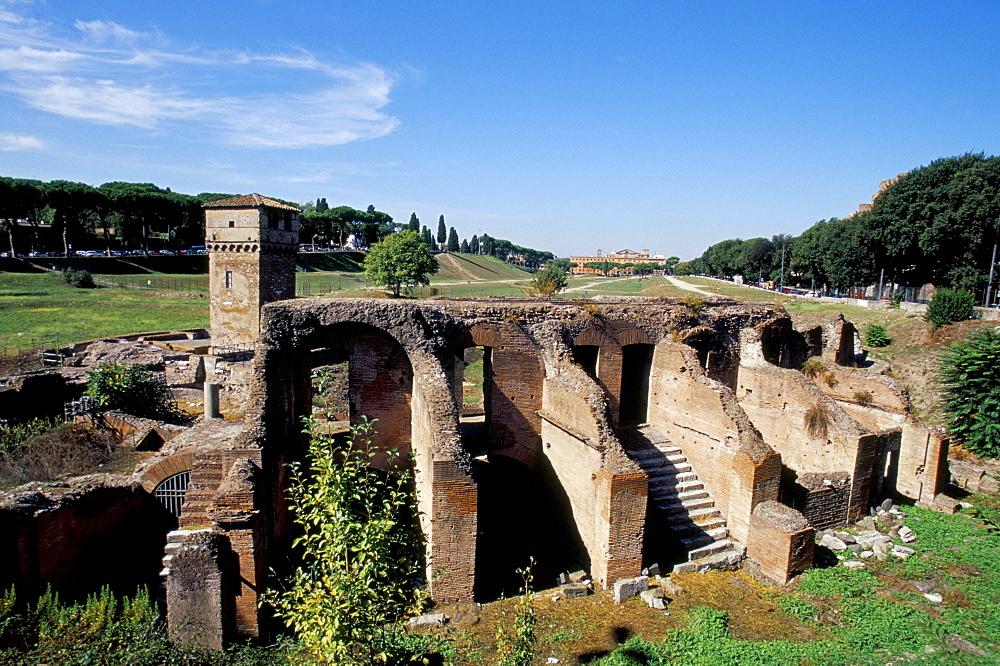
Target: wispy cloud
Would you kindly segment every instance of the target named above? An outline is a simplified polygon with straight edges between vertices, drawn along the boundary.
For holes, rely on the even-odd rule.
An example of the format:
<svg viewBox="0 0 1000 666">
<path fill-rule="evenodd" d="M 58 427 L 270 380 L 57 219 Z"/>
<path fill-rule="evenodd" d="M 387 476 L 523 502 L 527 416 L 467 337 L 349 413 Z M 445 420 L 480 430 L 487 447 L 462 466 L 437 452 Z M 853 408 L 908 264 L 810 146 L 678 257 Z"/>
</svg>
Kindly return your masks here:
<svg viewBox="0 0 1000 666">
<path fill-rule="evenodd" d="M 0 133 L 0 151 L 6 151 L 4 152 L 17 151 L 44 150 L 46 145 L 35 136 L 21 135 L 9 133 Z"/>
<path fill-rule="evenodd" d="M 17 4 L 0 2 L 0 94 L 13 96 L 32 108 L 67 118 L 101 124 L 128 126 L 168 132 L 196 129 L 225 143 L 272 148 L 297 148 L 336 145 L 385 136 L 399 127 L 399 120 L 384 111 L 396 80 L 393 74 L 374 63 L 333 63 L 304 50 L 270 53 L 172 47 L 161 34 L 136 31 L 113 22 L 76 20 L 72 32 L 16 14 Z M 218 81 L 239 81 L 238 87 L 223 90 Z"/>
</svg>

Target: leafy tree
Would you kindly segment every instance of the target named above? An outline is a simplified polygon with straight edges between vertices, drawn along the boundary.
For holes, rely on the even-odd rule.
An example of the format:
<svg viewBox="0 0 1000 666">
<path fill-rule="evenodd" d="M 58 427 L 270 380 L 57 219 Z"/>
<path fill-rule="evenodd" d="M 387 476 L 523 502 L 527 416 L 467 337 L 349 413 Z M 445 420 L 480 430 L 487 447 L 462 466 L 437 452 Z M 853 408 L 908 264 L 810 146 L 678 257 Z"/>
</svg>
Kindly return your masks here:
<svg viewBox="0 0 1000 666">
<path fill-rule="evenodd" d="M 86 372 L 87 380 L 86 394 L 92 398 L 100 411 L 115 410 L 122 411 L 134 416 L 171 421 L 181 420 L 183 415 L 179 412 L 172 402 L 167 385 L 152 372 L 138 365 L 123 363 L 106 363 Z"/>
<path fill-rule="evenodd" d="M 424 242 L 414 233 L 407 230 L 390 235 L 387 239 L 373 246 L 369 251 L 364 262 L 365 275 L 373 284 L 389 287 L 394 296 L 399 296 L 401 289 L 408 290 L 419 284 L 425 285 L 429 284 L 429 275 L 437 271 L 438 265 Z"/>
<path fill-rule="evenodd" d="M 442 214 L 439 219 L 437 230 L 436 238 L 439 248 L 443 249 L 447 240 L 447 231 L 444 218 Z"/>
<path fill-rule="evenodd" d="M 975 317 L 975 297 L 967 291 L 942 288 L 936 291 L 925 312 L 924 319 L 932 324 L 934 328 Z"/>
<path fill-rule="evenodd" d="M 469 253 L 477 255 L 480 253 L 480 241 L 477 235 L 474 234 L 471 239 L 469 245 Z"/>
<path fill-rule="evenodd" d="M 531 289 L 536 295 L 543 296 L 550 296 L 563 290 L 567 285 L 567 277 L 565 269 L 561 266 L 554 264 L 550 264 L 535 273 L 531 281 Z"/>
<path fill-rule="evenodd" d="M 419 531 L 411 465 L 395 451 L 379 452 L 371 443 L 372 425 L 366 419 L 353 428 L 348 442 L 314 428 L 310 420 L 305 431 L 310 437 L 306 464 L 292 463 L 289 496 L 291 514 L 303 533 L 294 543 L 304 561 L 291 578 L 287 590 L 267 596 L 279 617 L 292 627 L 310 655 L 320 663 L 353 664 L 400 663 L 426 652 L 427 645 L 415 644 L 396 620 L 421 604 L 415 582 L 422 573 L 423 543 Z M 374 468 L 376 458 L 388 453 L 389 473 Z"/>
<path fill-rule="evenodd" d="M 464 254 L 470 254 L 470 247 L 469 242 L 464 238 L 461 243 L 459 251 Z"/>
<path fill-rule="evenodd" d="M 447 244 L 446 248 L 448 252 L 459 252 L 460 246 L 457 233 L 454 227 L 451 227 L 448 234 Z"/>
<path fill-rule="evenodd" d="M 929 282 L 974 291 L 983 287 L 993 241 L 997 234 L 997 219 L 1000 214 L 1000 158 L 981 154 L 967 154 L 960 156 L 940 159 L 913 170 L 883 191 L 874 201 L 871 210 L 864 214 L 865 231 L 880 268 L 885 268 L 889 278 L 898 283 L 918 285 Z"/>
<path fill-rule="evenodd" d="M 52 181 L 45 185 L 44 192 L 45 201 L 54 210 L 53 225 L 60 233 L 64 255 L 68 255 L 70 242 L 78 238 L 87 230 L 87 226 L 93 227 L 93 221 L 107 205 L 107 198 L 100 192 L 87 184 L 64 181 Z"/>
<path fill-rule="evenodd" d="M 410 218 L 407 228 L 408 230 L 419 233 L 421 229 L 419 220 L 415 212 L 412 212 Z"/>
<path fill-rule="evenodd" d="M 949 432 L 968 448 L 979 455 L 994 458 L 1000 456 L 1000 330 L 993 328 L 985 328 L 973 333 L 964 340 L 948 348 L 939 360 L 938 379 L 943 390 L 944 410 L 947 415 Z"/>
<path fill-rule="evenodd" d="M 316 202 L 315 209 L 317 213 L 322 213 L 329 210 L 329 206 L 327 202 L 326 198 L 318 198 Z"/>
<path fill-rule="evenodd" d="M 421 234 L 421 238 L 422 242 L 426 245 L 428 249 L 433 250 L 435 249 L 434 239 L 430 230 L 428 227 L 424 226 Z"/>
</svg>

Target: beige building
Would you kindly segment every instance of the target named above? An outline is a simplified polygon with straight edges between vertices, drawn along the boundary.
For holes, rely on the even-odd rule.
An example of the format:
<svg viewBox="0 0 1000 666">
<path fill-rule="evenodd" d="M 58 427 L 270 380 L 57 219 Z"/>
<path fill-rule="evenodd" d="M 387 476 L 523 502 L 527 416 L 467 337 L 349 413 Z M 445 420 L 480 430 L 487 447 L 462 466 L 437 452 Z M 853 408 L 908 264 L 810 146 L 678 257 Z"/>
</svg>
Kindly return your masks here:
<svg viewBox="0 0 1000 666">
<path fill-rule="evenodd" d="M 570 271 L 574 274 L 602 274 L 601 269 L 588 268 L 584 266 L 588 263 L 600 262 L 663 265 L 667 259 L 660 255 L 650 256 L 650 252 L 647 248 L 640 252 L 625 249 L 604 255 L 602 250 L 598 249 L 595 256 L 586 257 L 582 256 L 570 257 L 571 266 Z"/>
<path fill-rule="evenodd" d="M 260 308 L 267 303 L 295 297 L 295 256 L 298 248 L 299 208 L 256 194 L 204 203 L 206 227 L 206 248 L 210 257 L 210 319 L 213 347 L 252 346 L 257 342 L 260 331 Z"/>
</svg>

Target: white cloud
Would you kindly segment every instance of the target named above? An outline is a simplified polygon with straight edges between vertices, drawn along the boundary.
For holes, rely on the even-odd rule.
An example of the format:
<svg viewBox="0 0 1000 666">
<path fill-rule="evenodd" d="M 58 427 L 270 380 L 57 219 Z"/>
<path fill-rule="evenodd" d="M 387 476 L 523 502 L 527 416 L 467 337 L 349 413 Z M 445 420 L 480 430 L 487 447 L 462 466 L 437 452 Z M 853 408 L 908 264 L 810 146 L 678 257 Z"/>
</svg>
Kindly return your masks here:
<svg viewBox="0 0 1000 666">
<path fill-rule="evenodd" d="M 279 54 L 169 47 L 160 35 L 138 32 L 113 22 L 76 20 L 69 38 L 55 36 L 55 29 L 26 18 L 19 23 L 12 19 L 0 25 L 0 94 L 12 95 L 34 109 L 79 121 L 171 131 L 195 130 L 230 144 L 276 148 L 294 148 L 342 144 L 385 136 L 399 127 L 399 120 L 382 110 L 388 105 L 396 77 L 383 68 L 371 63 L 332 63 L 302 49 Z M 225 82 L 238 82 L 237 87 L 225 88 Z"/>
<path fill-rule="evenodd" d="M 45 149 L 45 144 L 35 136 L 20 135 L 9 133 L 0 133 L 0 151 L 18 151 L 41 150 Z"/>
</svg>

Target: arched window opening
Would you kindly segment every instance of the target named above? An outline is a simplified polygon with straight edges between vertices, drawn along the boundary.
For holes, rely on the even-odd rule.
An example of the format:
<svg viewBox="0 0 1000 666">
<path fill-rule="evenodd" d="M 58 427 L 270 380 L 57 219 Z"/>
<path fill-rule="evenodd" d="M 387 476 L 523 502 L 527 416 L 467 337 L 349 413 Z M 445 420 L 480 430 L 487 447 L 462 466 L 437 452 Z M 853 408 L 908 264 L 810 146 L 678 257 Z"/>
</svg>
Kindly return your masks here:
<svg viewBox="0 0 1000 666">
<path fill-rule="evenodd" d="M 153 494 L 162 505 L 174 516 L 180 516 L 182 507 L 190 478 L 190 470 L 177 473 L 166 478 L 157 485 L 153 490 Z"/>
</svg>

